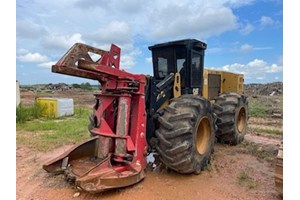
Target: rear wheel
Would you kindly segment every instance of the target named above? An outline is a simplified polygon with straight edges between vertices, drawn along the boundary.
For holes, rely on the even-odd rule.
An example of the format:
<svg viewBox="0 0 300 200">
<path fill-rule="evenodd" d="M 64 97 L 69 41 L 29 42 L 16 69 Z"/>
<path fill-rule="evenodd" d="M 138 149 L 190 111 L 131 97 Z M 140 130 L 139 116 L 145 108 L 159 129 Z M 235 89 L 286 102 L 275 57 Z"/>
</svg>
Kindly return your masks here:
<svg viewBox="0 0 300 200">
<path fill-rule="evenodd" d="M 248 116 L 248 102 L 246 96 L 235 93 L 225 93 L 216 98 L 214 106 L 214 111 L 217 116 L 217 126 L 216 137 L 218 142 L 227 143 L 231 144 L 236 145 L 242 142 L 246 133 L 247 124 Z"/>
<path fill-rule="evenodd" d="M 210 102 L 201 97 L 190 95 L 183 95 L 178 98 L 172 99 L 170 104 L 164 108 L 164 114 L 158 118 L 159 128 L 155 131 L 158 142 L 156 147 L 160 160 L 168 167 L 180 173 L 200 173 L 204 166 L 209 162 L 214 143 L 215 131 L 213 114 Z"/>
</svg>

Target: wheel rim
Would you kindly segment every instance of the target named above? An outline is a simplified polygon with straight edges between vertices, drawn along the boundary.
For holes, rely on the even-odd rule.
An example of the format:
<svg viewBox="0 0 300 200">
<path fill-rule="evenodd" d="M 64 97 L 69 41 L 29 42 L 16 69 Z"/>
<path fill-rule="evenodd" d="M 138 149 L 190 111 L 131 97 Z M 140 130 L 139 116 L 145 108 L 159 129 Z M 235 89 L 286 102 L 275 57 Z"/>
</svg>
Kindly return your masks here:
<svg viewBox="0 0 300 200">
<path fill-rule="evenodd" d="M 205 117 L 201 119 L 197 130 L 196 140 L 196 144 L 197 150 L 199 154 L 203 154 L 207 151 L 209 144 L 211 133 L 211 128 L 209 119 L 206 117 Z"/>
<path fill-rule="evenodd" d="M 237 127 L 238 133 L 242 133 L 245 127 L 246 123 L 246 111 L 244 107 L 240 108 L 237 119 Z"/>
</svg>

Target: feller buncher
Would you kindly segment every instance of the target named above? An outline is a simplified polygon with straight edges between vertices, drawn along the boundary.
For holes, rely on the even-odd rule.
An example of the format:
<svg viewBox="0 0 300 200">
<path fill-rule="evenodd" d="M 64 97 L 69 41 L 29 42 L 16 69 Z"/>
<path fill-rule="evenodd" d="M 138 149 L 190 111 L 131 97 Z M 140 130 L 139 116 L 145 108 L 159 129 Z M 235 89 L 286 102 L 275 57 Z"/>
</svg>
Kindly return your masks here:
<svg viewBox="0 0 300 200">
<path fill-rule="evenodd" d="M 101 85 L 101 94 L 95 94 L 95 103 L 88 128 L 92 137 L 43 165 L 44 169 L 48 172 L 57 174 L 64 173 L 67 179 L 75 182 L 76 186 L 87 192 L 96 193 L 110 189 L 128 186 L 140 182 L 145 176 L 148 153 L 155 152 L 162 163 L 170 169 L 183 174 L 200 173 L 210 159 L 215 141 L 236 145 L 242 141 L 246 132 L 248 116 L 248 104 L 247 99 L 243 94 L 243 75 L 220 71 L 203 69 L 205 50 L 208 46 L 203 42 L 193 39 L 188 39 L 158 44 L 148 48 L 152 51 L 153 69 L 153 76 L 132 74 L 120 69 L 120 48 L 112 43 L 110 51 L 106 51 L 83 44 L 77 43 L 52 67 L 52 72 L 97 80 Z M 92 54 L 96 54 L 100 57 L 94 60 Z"/>
</svg>

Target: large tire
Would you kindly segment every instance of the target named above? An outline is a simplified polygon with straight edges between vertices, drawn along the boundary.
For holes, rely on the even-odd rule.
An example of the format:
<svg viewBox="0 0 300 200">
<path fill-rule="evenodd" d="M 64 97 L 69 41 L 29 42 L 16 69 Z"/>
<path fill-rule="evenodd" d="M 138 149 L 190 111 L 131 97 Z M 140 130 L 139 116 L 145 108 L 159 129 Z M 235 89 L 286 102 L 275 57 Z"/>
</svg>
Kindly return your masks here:
<svg viewBox="0 0 300 200">
<path fill-rule="evenodd" d="M 158 119 L 159 128 L 155 131 L 158 142 L 156 147 L 160 160 L 168 167 L 173 170 L 183 174 L 192 173 L 199 174 L 210 160 L 211 154 L 213 149 L 215 134 L 215 122 L 210 102 L 205 99 L 204 98 L 192 95 L 183 95 L 178 98 L 172 99 L 170 104 L 164 108 L 164 113 Z"/>
<path fill-rule="evenodd" d="M 247 124 L 248 116 L 248 103 L 247 98 L 243 95 L 235 93 L 225 93 L 218 96 L 215 100 L 215 104 L 213 105 L 214 111 L 217 116 L 217 126 L 216 137 L 218 142 L 225 143 L 233 145 L 236 145 L 242 142 L 246 133 Z"/>
</svg>

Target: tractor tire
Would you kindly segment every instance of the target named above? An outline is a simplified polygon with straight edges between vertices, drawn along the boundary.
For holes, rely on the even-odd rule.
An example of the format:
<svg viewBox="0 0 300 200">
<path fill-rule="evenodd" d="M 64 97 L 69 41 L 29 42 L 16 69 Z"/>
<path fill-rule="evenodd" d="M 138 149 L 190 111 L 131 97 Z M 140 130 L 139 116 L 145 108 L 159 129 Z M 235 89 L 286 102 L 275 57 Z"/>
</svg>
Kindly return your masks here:
<svg viewBox="0 0 300 200">
<path fill-rule="evenodd" d="M 224 93 L 217 97 L 213 106 L 214 112 L 217 116 L 217 122 L 216 120 L 217 128 L 216 135 L 217 141 L 221 143 L 225 143 L 233 145 L 236 145 L 242 142 L 246 133 L 247 124 L 248 118 L 248 102 L 246 96 L 235 93 Z"/>
<path fill-rule="evenodd" d="M 210 102 L 202 97 L 191 95 L 183 95 L 178 98 L 172 99 L 170 104 L 165 107 L 162 116 L 158 116 L 158 123 L 159 127 L 155 132 L 157 139 L 156 149 L 160 160 L 169 168 L 180 173 L 185 174 L 194 173 L 198 175 L 201 171 L 210 161 L 211 154 L 213 150 L 215 135 L 215 120 Z"/>
</svg>

